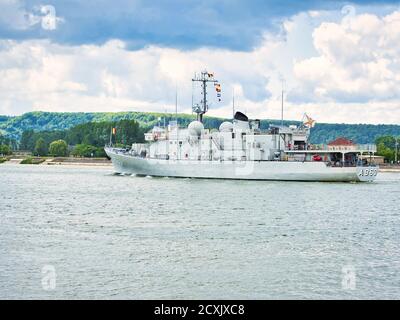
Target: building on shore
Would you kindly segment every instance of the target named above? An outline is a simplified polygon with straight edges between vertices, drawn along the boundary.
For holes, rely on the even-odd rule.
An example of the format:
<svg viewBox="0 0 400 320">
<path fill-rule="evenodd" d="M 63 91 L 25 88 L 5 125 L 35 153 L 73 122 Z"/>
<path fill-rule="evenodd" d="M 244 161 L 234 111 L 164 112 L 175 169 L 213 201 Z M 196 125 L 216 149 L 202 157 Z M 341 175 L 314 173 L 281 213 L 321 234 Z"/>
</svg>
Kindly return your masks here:
<svg viewBox="0 0 400 320">
<path fill-rule="evenodd" d="M 381 165 L 385 163 L 385 160 L 383 156 L 373 155 L 362 155 L 361 154 L 360 159 L 366 160 L 368 164 L 372 163 L 377 165 Z"/>
<path fill-rule="evenodd" d="M 340 137 L 328 143 L 328 150 L 333 151 L 351 151 L 356 150 L 357 146 L 353 141 L 343 137 Z"/>
</svg>

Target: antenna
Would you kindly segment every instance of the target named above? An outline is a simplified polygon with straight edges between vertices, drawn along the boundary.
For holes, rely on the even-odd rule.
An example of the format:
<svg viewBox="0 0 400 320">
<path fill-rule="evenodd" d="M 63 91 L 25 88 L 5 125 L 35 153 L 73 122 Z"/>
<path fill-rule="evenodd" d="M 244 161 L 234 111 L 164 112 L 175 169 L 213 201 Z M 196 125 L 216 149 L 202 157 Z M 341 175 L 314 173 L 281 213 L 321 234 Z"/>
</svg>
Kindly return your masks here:
<svg viewBox="0 0 400 320">
<path fill-rule="evenodd" d="M 281 125 L 283 128 L 284 114 L 284 79 L 282 79 L 282 83 L 281 100 Z"/>
<path fill-rule="evenodd" d="M 179 149 L 179 154 L 180 152 L 179 137 L 179 133 L 178 116 L 178 97 L 177 84 L 176 84 L 175 101 L 175 108 L 176 126 L 176 137 L 177 155 L 176 154 L 178 160 L 178 147 Z"/>
<path fill-rule="evenodd" d="M 178 122 L 178 98 L 177 85 L 176 85 L 175 100 L 175 109 L 176 121 Z"/>
<path fill-rule="evenodd" d="M 202 92 L 202 99 L 200 103 L 193 106 L 192 109 L 197 115 L 197 120 L 201 122 L 203 122 L 203 115 L 208 111 L 207 96 L 207 83 L 211 82 L 212 83 L 216 84 L 218 81 L 214 79 L 214 74 L 206 71 L 202 71 L 200 75 L 195 74 L 194 79 L 193 77 L 192 82 L 201 82 Z"/>
<path fill-rule="evenodd" d="M 233 86 L 232 95 L 232 107 L 233 117 L 234 119 L 235 111 L 235 91 Z"/>
<path fill-rule="evenodd" d="M 192 94 L 191 98 L 192 108 L 192 113 L 193 115 L 194 105 L 194 83 L 192 80 Z"/>
</svg>

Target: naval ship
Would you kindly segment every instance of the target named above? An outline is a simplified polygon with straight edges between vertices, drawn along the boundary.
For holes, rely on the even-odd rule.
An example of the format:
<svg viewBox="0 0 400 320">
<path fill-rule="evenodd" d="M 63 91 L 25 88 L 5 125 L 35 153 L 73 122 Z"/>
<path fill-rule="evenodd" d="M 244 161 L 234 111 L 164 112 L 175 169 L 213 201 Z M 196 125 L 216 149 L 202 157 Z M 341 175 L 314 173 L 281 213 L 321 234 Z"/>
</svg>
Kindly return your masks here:
<svg viewBox="0 0 400 320">
<path fill-rule="evenodd" d="M 373 156 L 376 151 L 376 145 L 358 145 L 342 146 L 314 145 L 309 142 L 310 131 L 315 121 L 305 114 L 305 120 L 298 125 L 270 125 L 268 129 L 262 130 L 258 119 L 251 120 L 242 112 L 235 112 L 232 121 L 225 121 L 216 129 L 204 128 L 203 117 L 208 110 L 207 93 L 207 85 L 214 85 L 220 99 L 220 85 L 211 73 L 205 71 L 191 79 L 201 83 L 202 91 L 202 100 L 192 108 L 197 115 L 197 120 L 193 121 L 185 128 L 179 127 L 177 121 L 172 121 L 166 126 L 157 125 L 144 135 L 146 143 L 135 143 L 129 148 L 116 148 L 111 145 L 105 147 L 105 151 L 112 161 L 116 173 L 143 176 L 230 179 L 300 181 L 371 182 L 377 177 L 379 167 L 373 164 Z"/>
</svg>

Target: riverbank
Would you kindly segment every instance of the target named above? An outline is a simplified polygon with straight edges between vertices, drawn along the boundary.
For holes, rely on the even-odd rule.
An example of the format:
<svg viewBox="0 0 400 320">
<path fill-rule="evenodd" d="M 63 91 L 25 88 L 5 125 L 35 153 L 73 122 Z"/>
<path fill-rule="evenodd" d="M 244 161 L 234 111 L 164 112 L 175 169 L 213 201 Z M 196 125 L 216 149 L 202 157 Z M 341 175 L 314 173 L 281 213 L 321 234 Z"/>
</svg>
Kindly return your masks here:
<svg viewBox="0 0 400 320">
<path fill-rule="evenodd" d="M 398 167 L 390 168 L 389 166 L 388 168 L 382 167 L 384 168 L 380 168 L 379 171 L 382 172 L 389 172 L 400 173 L 400 168 Z"/>
<path fill-rule="evenodd" d="M 84 166 L 110 166 L 112 165 L 111 161 L 106 158 L 86 158 L 64 157 L 24 157 L 18 156 L 14 157 L 12 156 L 7 159 L 7 163 L 14 164 L 21 164 L 21 165 L 25 164 L 46 165 L 63 165 Z"/>
<path fill-rule="evenodd" d="M 379 166 L 379 171 L 384 172 L 400 172 L 400 165 L 392 165 L 384 164 Z"/>
<path fill-rule="evenodd" d="M 64 157 L 56 157 L 58 158 L 54 158 L 51 160 L 47 160 L 42 164 L 45 165 L 71 165 L 92 166 L 108 166 L 112 165 L 112 163 L 109 159 L 105 158 L 80 158 L 68 157 L 62 158 Z"/>
</svg>

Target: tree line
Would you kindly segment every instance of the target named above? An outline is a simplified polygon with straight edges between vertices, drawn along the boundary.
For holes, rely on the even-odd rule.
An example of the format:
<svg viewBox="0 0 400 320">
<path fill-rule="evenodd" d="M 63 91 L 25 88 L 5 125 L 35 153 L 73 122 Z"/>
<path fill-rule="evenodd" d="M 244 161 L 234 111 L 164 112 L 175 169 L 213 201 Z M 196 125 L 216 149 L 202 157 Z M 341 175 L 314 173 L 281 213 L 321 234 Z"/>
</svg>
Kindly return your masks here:
<svg viewBox="0 0 400 320">
<path fill-rule="evenodd" d="M 91 122 L 78 125 L 66 130 L 42 131 L 27 130 L 22 133 L 19 149 L 33 152 L 34 155 L 43 156 L 47 155 L 58 156 L 65 156 L 70 154 L 74 156 L 92 157 L 100 157 L 105 156 L 104 146 L 110 142 L 111 129 L 116 127 L 116 135 L 112 136 L 112 143 L 121 146 L 128 146 L 136 142 L 143 142 L 145 129 L 140 127 L 138 122 L 134 120 L 123 120 L 116 122 Z"/>
<path fill-rule="evenodd" d="M 377 150 L 377 154 L 384 157 L 387 161 L 394 161 L 399 160 L 400 137 L 388 136 L 383 136 L 376 139 Z"/>
<path fill-rule="evenodd" d="M 0 135 L 0 156 L 4 156 L 11 155 L 13 147 L 15 147 L 16 144 L 14 140 L 4 136 L 1 133 Z"/>
</svg>

